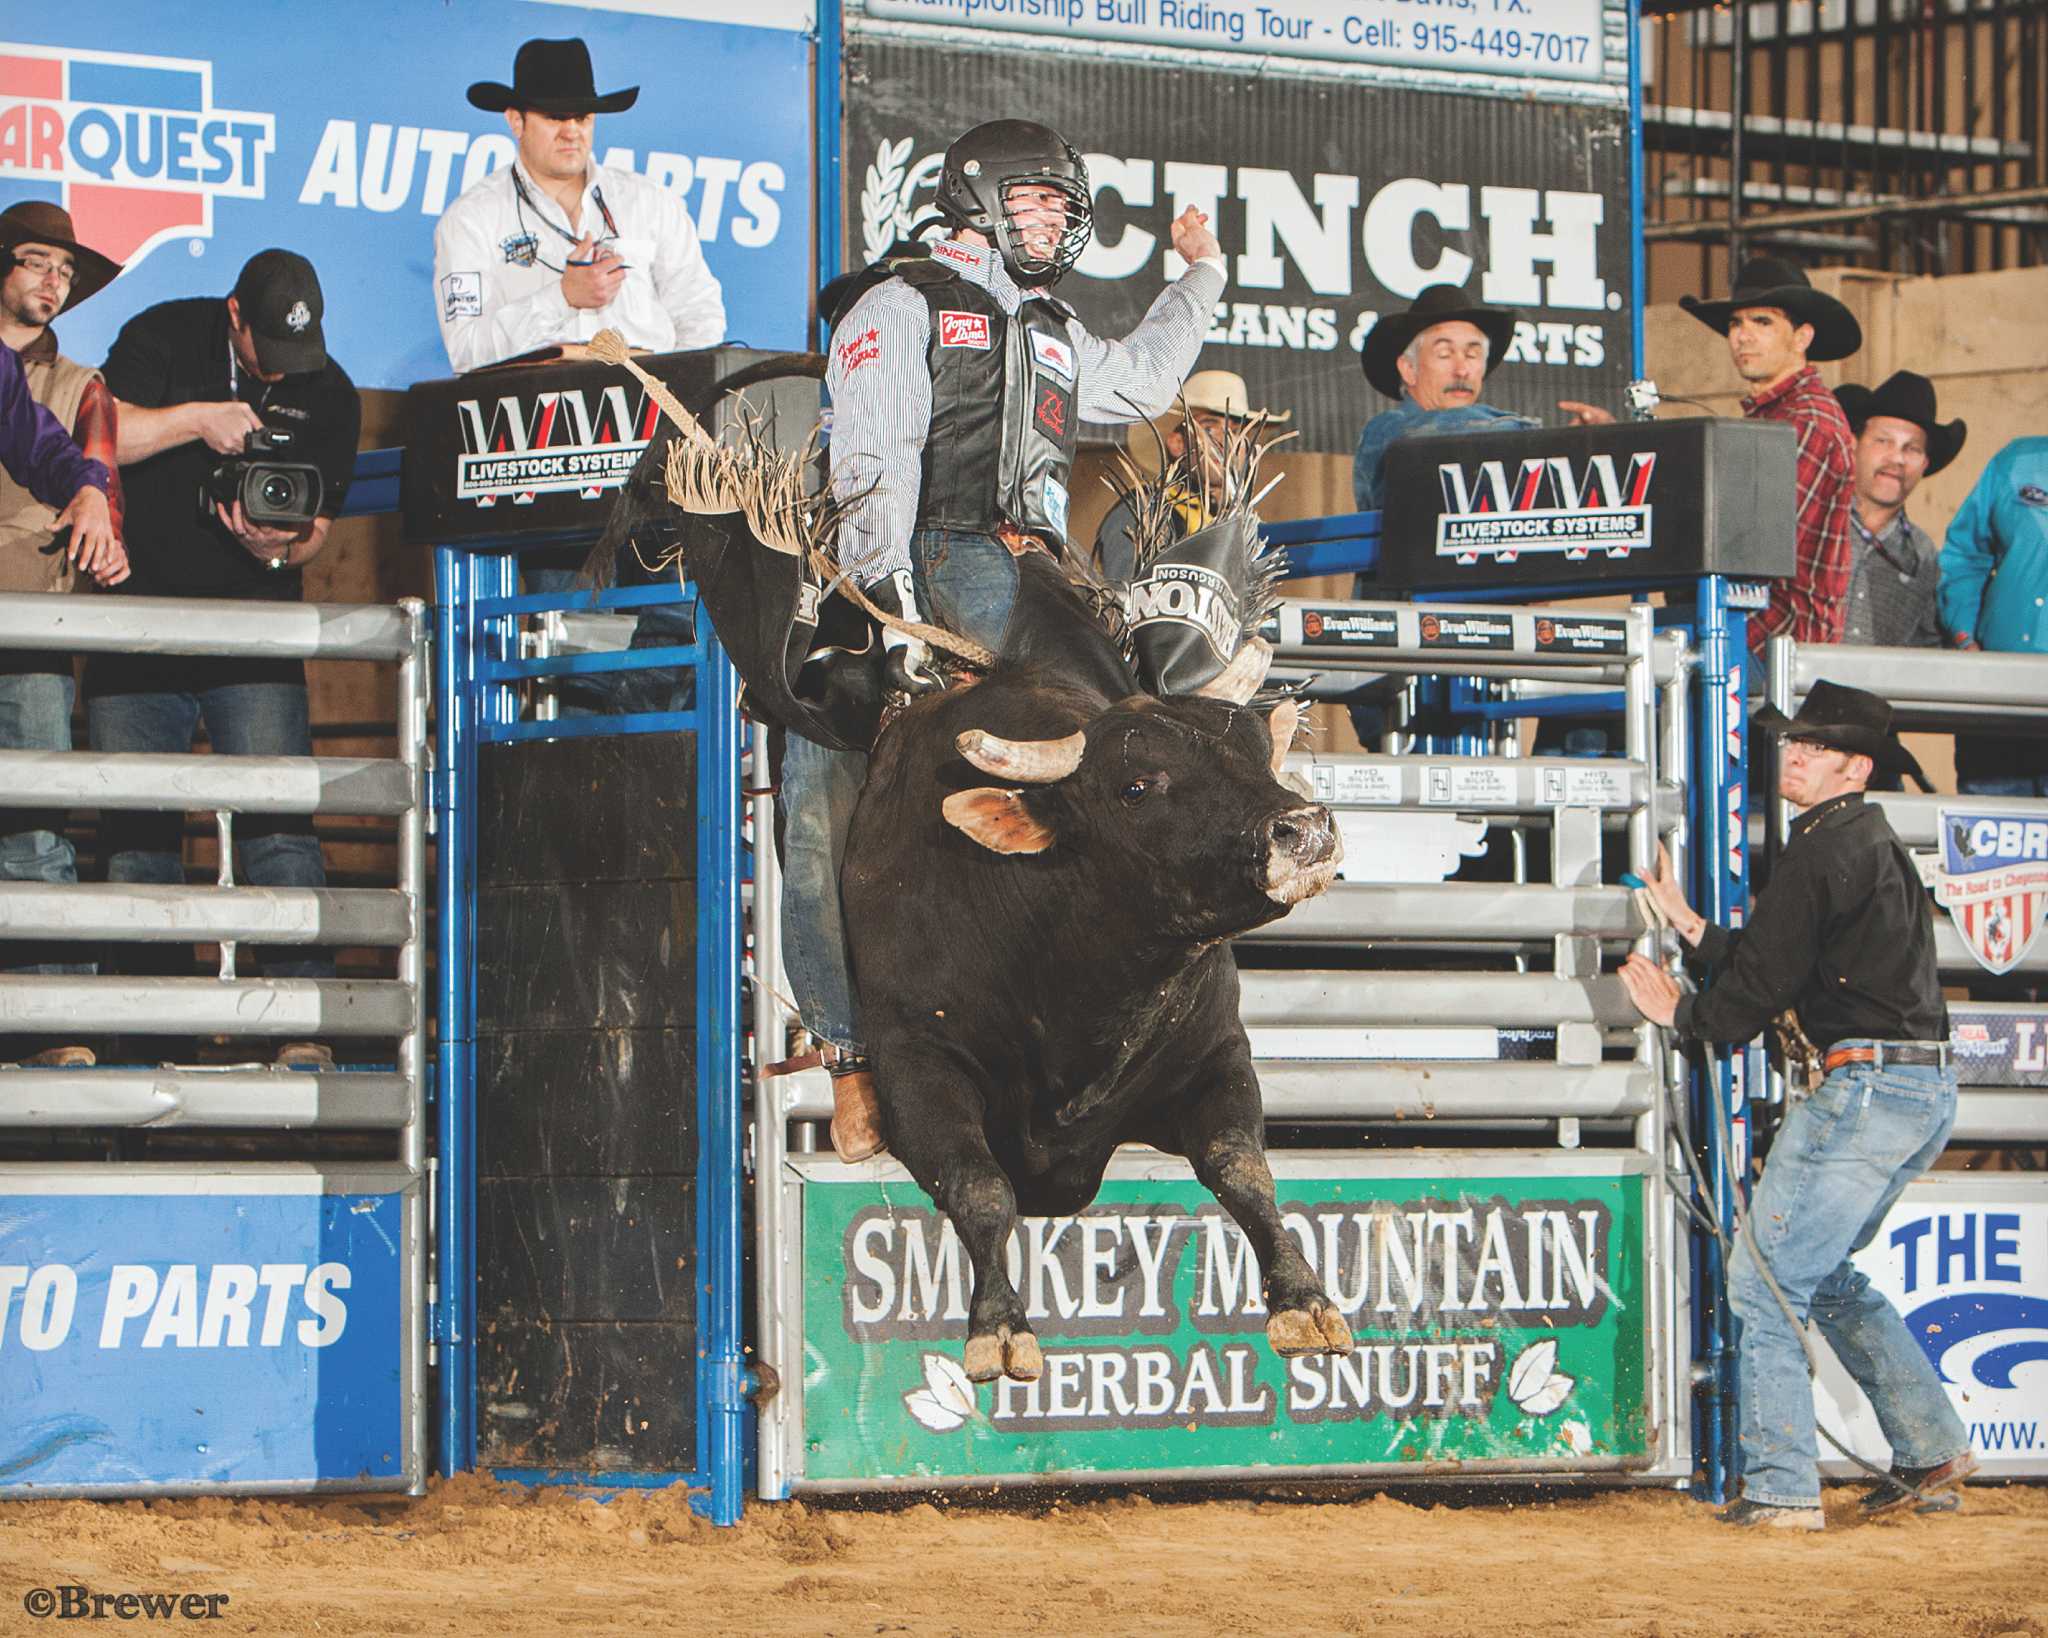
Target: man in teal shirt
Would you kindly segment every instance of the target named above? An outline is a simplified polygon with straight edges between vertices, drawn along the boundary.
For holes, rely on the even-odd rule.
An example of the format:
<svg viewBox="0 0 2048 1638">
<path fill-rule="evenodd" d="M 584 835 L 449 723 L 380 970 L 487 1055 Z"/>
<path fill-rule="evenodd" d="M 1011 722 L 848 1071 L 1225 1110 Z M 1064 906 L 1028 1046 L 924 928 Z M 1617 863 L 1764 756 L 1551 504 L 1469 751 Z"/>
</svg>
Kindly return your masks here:
<svg viewBox="0 0 2048 1638">
<path fill-rule="evenodd" d="M 1943 632 L 1956 647 L 2048 655 L 2048 435 L 2016 438 L 1994 457 L 1950 524 L 1942 552 L 1938 610 Z M 1974 794 L 2048 796 L 2048 740 L 1986 735 L 1958 735 L 1956 753 L 1958 789 Z"/>
</svg>

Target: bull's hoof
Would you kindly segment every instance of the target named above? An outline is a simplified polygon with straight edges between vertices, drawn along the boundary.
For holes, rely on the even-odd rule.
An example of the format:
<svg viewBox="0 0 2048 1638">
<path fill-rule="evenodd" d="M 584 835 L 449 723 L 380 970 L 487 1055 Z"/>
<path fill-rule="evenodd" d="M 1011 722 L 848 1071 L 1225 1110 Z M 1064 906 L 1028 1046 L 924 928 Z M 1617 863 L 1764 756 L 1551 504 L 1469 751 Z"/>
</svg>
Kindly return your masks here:
<svg viewBox="0 0 2048 1638">
<path fill-rule="evenodd" d="M 1350 1328 L 1339 1310 L 1326 1299 L 1317 1299 L 1306 1307 L 1277 1311 L 1270 1316 L 1266 1329 L 1270 1345 L 1280 1357 L 1293 1357 L 1320 1353 L 1349 1354 L 1355 1345 Z"/>
<path fill-rule="evenodd" d="M 1000 1326 L 995 1332 L 971 1336 L 966 1344 L 963 1366 L 971 1382 L 984 1383 L 1006 1376 L 1019 1381 L 1034 1381 L 1043 1373 L 1043 1357 L 1037 1338 L 1028 1331 L 1014 1331 L 1008 1326 Z"/>
</svg>

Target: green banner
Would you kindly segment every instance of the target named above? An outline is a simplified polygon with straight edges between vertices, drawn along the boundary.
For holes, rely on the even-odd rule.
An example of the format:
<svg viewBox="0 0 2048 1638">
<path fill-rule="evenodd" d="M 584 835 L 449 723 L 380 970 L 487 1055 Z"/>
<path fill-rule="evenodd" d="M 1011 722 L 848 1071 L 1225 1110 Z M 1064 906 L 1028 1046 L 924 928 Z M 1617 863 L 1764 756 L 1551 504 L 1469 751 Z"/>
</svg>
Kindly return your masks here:
<svg viewBox="0 0 2048 1638">
<path fill-rule="evenodd" d="M 1267 1345 L 1255 1258 L 1237 1227 L 1193 1180 L 1109 1179 L 1096 1205 L 1080 1217 L 1024 1220 L 1009 1247 L 1010 1270 L 1045 1351 L 1045 1374 L 1035 1383 L 968 1384 L 960 1365 L 971 1276 L 955 1232 L 913 1185 L 804 1180 L 803 1479 L 815 1481 L 1050 1473 L 1325 1468 L 1488 1461 L 1570 1468 L 1649 1456 L 1645 1368 L 1642 1180 L 1632 1175 L 1460 1177 L 1282 1177 L 1278 1194 L 1287 1225 L 1354 1329 L 1357 1347 L 1347 1356 L 1280 1360 Z"/>
</svg>

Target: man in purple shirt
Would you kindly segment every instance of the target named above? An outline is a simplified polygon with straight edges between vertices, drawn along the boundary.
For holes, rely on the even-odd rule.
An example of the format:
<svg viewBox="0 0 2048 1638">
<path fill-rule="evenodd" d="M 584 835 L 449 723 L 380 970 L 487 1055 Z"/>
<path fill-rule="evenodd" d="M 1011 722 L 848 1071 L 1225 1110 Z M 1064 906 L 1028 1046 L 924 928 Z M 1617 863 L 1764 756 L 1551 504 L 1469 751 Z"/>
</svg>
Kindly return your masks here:
<svg viewBox="0 0 2048 1638">
<path fill-rule="evenodd" d="M 85 456 L 61 422 L 32 398 L 20 358 L 13 349 L 0 344 L 0 467 L 43 503 L 57 509 L 56 531 L 71 530 L 70 557 L 87 572 L 111 558 L 119 550 L 107 501 L 108 473 L 102 464 Z"/>
</svg>

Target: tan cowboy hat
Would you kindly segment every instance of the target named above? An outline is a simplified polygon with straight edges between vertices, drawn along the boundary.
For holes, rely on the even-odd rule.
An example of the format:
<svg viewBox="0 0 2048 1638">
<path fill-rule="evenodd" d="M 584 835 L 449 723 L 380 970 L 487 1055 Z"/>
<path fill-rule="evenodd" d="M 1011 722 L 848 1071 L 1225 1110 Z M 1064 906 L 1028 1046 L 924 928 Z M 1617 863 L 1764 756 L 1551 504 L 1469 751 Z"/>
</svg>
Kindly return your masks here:
<svg viewBox="0 0 2048 1638">
<path fill-rule="evenodd" d="M 10 248 L 24 244 L 43 244 L 70 251 L 74 259 L 74 278 L 61 313 L 70 311 L 111 282 L 122 270 L 120 263 L 78 242 L 69 212 L 52 202 L 24 199 L 0 211 L 0 245 Z"/>
<path fill-rule="evenodd" d="M 1292 412 L 1252 409 L 1251 396 L 1243 376 L 1228 370 L 1212 369 L 1194 372 L 1185 380 L 1176 407 L 1150 422 L 1134 422 L 1125 430 L 1126 449 L 1145 471 L 1157 470 L 1160 439 L 1179 425 L 1184 411 L 1216 414 L 1241 423 L 1263 414 L 1267 426 L 1279 426 L 1291 421 Z"/>
</svg>

